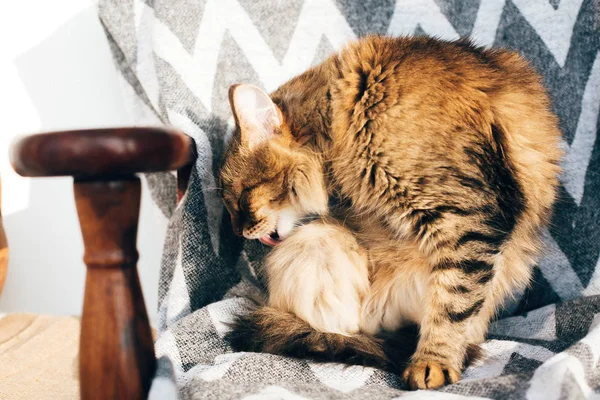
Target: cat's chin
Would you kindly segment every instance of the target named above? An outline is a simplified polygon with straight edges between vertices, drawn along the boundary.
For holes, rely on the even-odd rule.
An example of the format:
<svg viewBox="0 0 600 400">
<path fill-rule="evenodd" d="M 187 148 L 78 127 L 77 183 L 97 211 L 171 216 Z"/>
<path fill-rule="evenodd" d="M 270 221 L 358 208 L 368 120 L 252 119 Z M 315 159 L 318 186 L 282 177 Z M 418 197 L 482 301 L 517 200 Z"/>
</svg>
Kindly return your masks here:
<svg viewBox="0 0 600 400">
<path fill-rule="evenodd" d="M 261 243 L 268 246 L 273 247 L 280 243 L 281 243 L 281 239 L 277 233 L 277 231 L 276 231 L 269 234 L 263 236 L 258 239 Z"/>
</svg>

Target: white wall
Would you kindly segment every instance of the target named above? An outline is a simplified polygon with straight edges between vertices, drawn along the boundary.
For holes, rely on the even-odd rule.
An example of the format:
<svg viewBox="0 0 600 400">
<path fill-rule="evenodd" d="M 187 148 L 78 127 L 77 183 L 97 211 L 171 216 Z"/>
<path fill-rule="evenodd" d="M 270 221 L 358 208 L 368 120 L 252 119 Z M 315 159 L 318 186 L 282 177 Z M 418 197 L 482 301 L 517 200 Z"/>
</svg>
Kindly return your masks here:
<svg viewBox="0 0 600 400">
<path fill-rule="evenodd" d="M 72 178 L 27 179 L 17 176 L 9 166 L 7 154 L 9 143 L 16 135 L 49 130 L 112 126 L 131 124 L 117 84 L 117 75 L 92 0 L 64 0 L 58 1 L 30 0 L 13 2 L 3 7 L 0 17 L 0 174 L 2 181 L 2 213 L 9 244 L 9 270 L 4 290 L 0 298 L 0 313 L 19 311 L 56 314 L 81 314 L 85 272 L 82 260 L 83 248 L 73 199 Z M 152 321 L 156 321 L 157 287 L 161 253 L 166 221 L 153 206 L 144 186 L 138 240 L 140 259 L 138 266 L 148 311 Z"/>
</svg>

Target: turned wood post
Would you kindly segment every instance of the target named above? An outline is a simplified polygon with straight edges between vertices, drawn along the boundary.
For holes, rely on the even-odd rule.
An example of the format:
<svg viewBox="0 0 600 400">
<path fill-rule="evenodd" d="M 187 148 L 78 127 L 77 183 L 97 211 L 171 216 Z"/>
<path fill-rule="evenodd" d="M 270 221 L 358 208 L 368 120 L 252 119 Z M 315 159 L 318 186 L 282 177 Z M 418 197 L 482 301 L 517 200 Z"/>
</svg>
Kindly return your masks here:
<svg viewBox="0 0 600 400">
<path fill-rule="evenodd" d="M 136 245 L 141 186 L 139 178 L 133 176 L 108 181 L 86 180 L 75 180 L 74 185 L 75 200 L 85 248 L 84 261 L 87 266 L 84 302 L 81 323 L 80 351 L 79 355 L 81 398 L 86 399 L 141 399 L 147 396 L 155 366 L 152 336 L 136 267 L 138 256 Z M 104 379 L 98 379 L 97 371 L 104 371 Z"/>
<path fill-rule="evenodd" d="M 147 396 L 155 370 L 156 364 L 151 333 L 136 266 L 137 258 L 136 241 L 140 203 L 140 181 L 135 173 L 180 170 L 181 180 L 187 180 L 194 160 L 193 142 L 189 137 L 178 131 L 162 128 L 120 128 L 56 132 L 27 136 L 16 141 L 11 147 L 11 162 L 16 172 L 23 176 L 73 176 L 75 201 L 85 248 L 84 259 L 87 269 L 83 311 L 82 315 L 79 362 L 80 368 L 80 391 L 82 399 L 143 399 Z M 178 198 L 183 194 L 188 182 L 179 182 Z"/>
</svg>

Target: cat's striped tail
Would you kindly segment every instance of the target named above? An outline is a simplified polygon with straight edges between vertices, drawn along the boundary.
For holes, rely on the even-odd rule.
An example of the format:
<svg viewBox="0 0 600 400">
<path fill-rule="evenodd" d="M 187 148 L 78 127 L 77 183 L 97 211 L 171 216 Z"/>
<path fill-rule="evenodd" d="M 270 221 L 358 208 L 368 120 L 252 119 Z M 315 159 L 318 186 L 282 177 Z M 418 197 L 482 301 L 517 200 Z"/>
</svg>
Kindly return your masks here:
<svg viewBox="0 0 600 400">
<path fill-rule="evenodd" d="M 233 330 L 225 336 L 235 351 L 260 352 L 312 360 L 322 362 L 336 362 L 374 367 L 392 372 L 399 373 L 403 370 L 415 349 L 418 337 L 416 328 L 407 329 L 382 337 L 378 337 L 362 334 L 348 336 L 335 333 L 328 333 L 317 331 L 304 321 L 293 314 L 270 307 L 263 306 L 243 316 L 239 316 L 231 326 Z"/>
</svg>

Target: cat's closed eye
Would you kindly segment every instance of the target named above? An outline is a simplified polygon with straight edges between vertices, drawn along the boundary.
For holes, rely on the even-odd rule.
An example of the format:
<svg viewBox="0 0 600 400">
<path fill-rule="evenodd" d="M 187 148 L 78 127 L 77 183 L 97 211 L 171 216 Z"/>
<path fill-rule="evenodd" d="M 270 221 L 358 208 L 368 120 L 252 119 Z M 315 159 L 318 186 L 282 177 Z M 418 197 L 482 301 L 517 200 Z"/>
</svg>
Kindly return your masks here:
<svg viewBox="0 0 600 400">
<path fill-rule="evenodd" d="M 237 212 L 238 208 L 237 201 L 231 199 L 231 197 L 223 195 L 222 200 L 223 198 L 223 203 L 225 207 L 230 214 L 233 214 Z"/>
<path fill-rule="evenodd" d="M 244 211 L 248 211 L 247 209 L 249 205 L 249 191 L 248 189 L 244 189 L 241 194 L 238 200 L 237 205 L 239 209 L 240 210 Z"/>
</svg>

